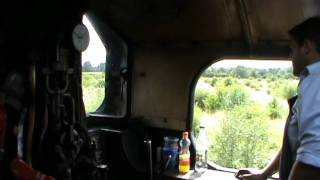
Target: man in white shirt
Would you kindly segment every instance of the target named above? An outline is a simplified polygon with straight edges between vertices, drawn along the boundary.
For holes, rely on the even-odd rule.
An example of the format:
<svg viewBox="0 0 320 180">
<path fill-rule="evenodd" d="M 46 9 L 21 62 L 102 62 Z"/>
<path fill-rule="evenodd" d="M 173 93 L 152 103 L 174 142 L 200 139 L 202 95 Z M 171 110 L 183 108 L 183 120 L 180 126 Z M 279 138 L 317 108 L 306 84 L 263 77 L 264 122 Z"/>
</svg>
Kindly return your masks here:
<svg viewBox="0 0 320 180">
<path fill-rule="evenodd" d="M 280 168 L 280 175 L 283 180 L 287 179 L 292 180 L 298 180 L 302 179 L 306 180 L 313 179 L 320 179 L 320 17 L 316 16 L 308 19 L 294 27 L 289 31 L 290 39 L 290 47 L 292 52 L 293 74 L 300 77 L 300 82 L 298 88 L 298 97 L 292 108 L 292 114 L 287 123 L 284 137 L 284 145 L 271 163 L 265 168 L 259 172 L 255 173 L 247 170 L 240 170 L 235 176 L 241 179 L 256 180 L 263 180 L 270 176 Z M 282 166 L 284 162 L 280 162 L 280 160 L 285 161 L 292 158 L 292 163 L 286 166 Z M 280 157 L 285 155 L 290 157 L 284 158 Z M 287 142 L 288 146 L 284 146 Z"/>
<path fill-rule="evenodd" d="M 291 180 L 304 179 L 320 179 L 320 17 L 313 17 L 298 25 L 289 31 L 291 39 L 292 60 L 293 64 L 294 75 L 300 76 L 300 82 L 298 88 L 298 98 L 292 109 L 293 114 L 289 123 L 288 124 L 288 140 L 291 148 L 292 156 L 295 161 L 291 170 L 289 178 Z"/>
</svg>

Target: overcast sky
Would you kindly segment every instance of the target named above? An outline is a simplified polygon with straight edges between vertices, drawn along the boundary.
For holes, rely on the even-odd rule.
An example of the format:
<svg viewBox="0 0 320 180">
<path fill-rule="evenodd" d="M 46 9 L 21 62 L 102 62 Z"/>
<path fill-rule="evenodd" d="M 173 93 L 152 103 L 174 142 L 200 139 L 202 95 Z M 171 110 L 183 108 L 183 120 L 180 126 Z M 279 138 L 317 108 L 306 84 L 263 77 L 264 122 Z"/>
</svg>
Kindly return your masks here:
<svg viewBox="0 0 320 180">
<path fill-rule="evenodd" d="M 287 68 L 292 67 L 292 62 L 283 60 L 284 61 L 278 60 L 254 60 L 256 61 L 248 60 L 243 60 L 233 59 L 231 60 L 222 60 L 213 64 L 211 67 L 218 68 L 224 67 L 225 68 L 231 68 L 239 66 L 243 66 L 248 67 L 261 69 L 278 68 Z"/>
<path fill-rule="evenodd" d="M 83 16 L 83 23 L 85 24 L 89 31 L 90 38 L 90 42 L 88 47 L 82 54 L 82 66 L 86 61 L 90 61 L 91 65 L 93 66 L 97 66 L 101 63 L 105 62 L 106 56 L 106 50 L 103 44 L 98 35 L 89 21 L 86 16 Z"/>
</svg>

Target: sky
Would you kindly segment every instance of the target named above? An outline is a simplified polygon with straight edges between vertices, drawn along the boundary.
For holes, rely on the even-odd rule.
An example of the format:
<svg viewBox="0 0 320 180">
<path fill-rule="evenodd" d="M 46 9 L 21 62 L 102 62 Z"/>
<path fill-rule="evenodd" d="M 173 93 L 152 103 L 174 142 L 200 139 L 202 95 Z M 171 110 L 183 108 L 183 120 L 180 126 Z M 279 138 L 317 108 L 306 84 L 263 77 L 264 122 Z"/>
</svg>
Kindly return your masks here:
<svg viewBox="0 0 320 180">
<path fill-rule="evenodd" d="M 88 48 L 82 53 L 82 66 L 86 61 L 90 61 L 91 65 L 93 66 L 97 66 L 101 63 L 104 63 L 106 58 L 106 49 L 103 44 L 98 35 L 91 24 L 86 16 L 83 16 L 83 24 L 88 28 L 89 32 L 90 40 Z"/>
<path fill-rule="evenodd" d="M 291 61 L 279 60 L 254 60 L 256 61 L 248 60 L 229 59 L 227 60 L 222 60 L 218 62 L 213 64 L 211 67 L 216 68 L 222 68 L 220 67 L 227 68 L 231 68 L 239 66 L 243 66 L 248 67 L 261 69 L 278 68 L 287 68 L 292 67 L 292 63 Z"/>
</svg>

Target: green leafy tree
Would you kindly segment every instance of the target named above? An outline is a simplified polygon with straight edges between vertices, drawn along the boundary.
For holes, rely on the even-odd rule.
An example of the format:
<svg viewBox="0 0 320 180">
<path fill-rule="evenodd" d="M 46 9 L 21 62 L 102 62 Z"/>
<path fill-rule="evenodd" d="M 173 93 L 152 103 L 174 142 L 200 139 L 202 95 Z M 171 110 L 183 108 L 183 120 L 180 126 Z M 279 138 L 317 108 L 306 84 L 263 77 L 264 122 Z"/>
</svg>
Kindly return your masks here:
<svg viewBox="0 0 320 180">
<path fill-rule="evenodd" d="M 85 72 L 91 72 L 93 67 L 92 66 L 90 62 L 88 61 L 86 61 L 83 65 L 82 69 L 84 73 Z"/>
<path fill-rule="evenodd" d="M 106 63 L 100 63 L 97 68 L 97 71 L 100 72 L 105 72 L 105 69 Z"/>
<path fill-rule="evenodd" d="M 233 69 L 233 71 L 234 77 L 243 78 L 248 78 L 250 75 L 250 68 L 247 68 L 243 66 L 237 66 L 237 67 Z"/>
</svg>

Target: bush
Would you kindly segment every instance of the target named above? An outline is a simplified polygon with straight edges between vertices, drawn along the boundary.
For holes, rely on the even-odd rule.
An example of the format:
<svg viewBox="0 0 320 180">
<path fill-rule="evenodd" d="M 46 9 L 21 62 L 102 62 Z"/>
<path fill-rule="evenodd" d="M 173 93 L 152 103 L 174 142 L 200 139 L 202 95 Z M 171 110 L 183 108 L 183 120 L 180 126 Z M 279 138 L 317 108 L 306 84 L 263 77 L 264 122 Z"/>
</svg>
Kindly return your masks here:
<svg viewBox="0 0 320 180">
<path fill-rule="evenodd" d="M 273 97 L 272 101 L 268 103 L 268 106 L 269 116 L 271 119 L 275 119 L 282 118 L 283 113 L 282 113 L 284 108 L 280 105 L 277 99 Z"/>
<path fill-rule="evenodd" d="M 214 160 L 218 164 L 225 167 L 233 168 L 248 167 L 252 167 L 261 168 L 265 166 L 268 153 L 268 144 L 270 143 L 268 137 L 268 131 L 266 118 L 267 116 L 265 111 L 261 105 L 252 103 L 247 105 L 242 106 L 238 106 L 227 114 L 226 118 L 219 121 L 220 130 L 215 133 L 213 143 L 209 150 L 209 159 Z"/>
<path fill-rule="evenodd" d="M 210 84 L 213 88 L 214 87 L 219 79 L 214 77 L 213 77 Z"/>
<path fill-rule="evenodd" d="M 243 86 L 237 85 L 230 87 L 230 93 L 228 97 L 230 98 L 228 106 L 230 108 L 232 108 L 239 105 L 244 104 L 248 101 L 248 97 L 249 97 L 248 93 L 246 91 Z"/>
<path fill-rule="evenodd" d="M 296 95 L 297 95 L 297 85 L 293 84 L 285 84 L 283 87 L 283 92 L 282 96 L 286 99 L 288 99 Z"/>
<path fill-rule="evenodd" d="M 195 96 L 195 104 L 204 111 L 205 111 L 206 107 L 204 106 L 206 106 L 205 103 L 206 99 L 209 97 L 209 93 L 211 93 L 207 90 L 203 89 L 196 89 Z"/>
<path fill-rule="evenodd" d="M 205 107 L 211 111 L 212 112 L 214 112 L 220 110 L 228 110 L 234 108 L 234 107 L 239 105 L 244 104 L 248 101 L 249 96 L 244 87 L 245 86 L 235 84 L 234 85 L 228 86 L 221 86 L 223 85 L 216 86 L 213 93 L 205 99 Z"/>
<path fill-rule="evenodd" d="M 252 80 L 252 82 L 251 82 L 249 87 L 250 87 L 256 90 L 257 91 L 259 91 L 261 87 L 261 83 L 258 81 Z"/>
<path fill-rule="evenodd" d="M 272 83 L 269 84 L 269 88 L 272 95 L 277 97 L 280 98 L 289 99 L 291 97 L 295 96 L 297 93 L 297 84 L 295 83 L 291 83 L 287 80 L 282 80 Z"/>
<path fill-rule="evenodd" d="M 97 85 L 98 88 L 104 88 L 105 86 L 105 80 L 103 79 L 99 79 Z"/>
<path fill-rule="evenodd" d="M 224 85 L 226 86 L 230 86 L 235 83 L 234 82 L 233 78 L 229 77 L 224 80 Z"/>
</svg>

